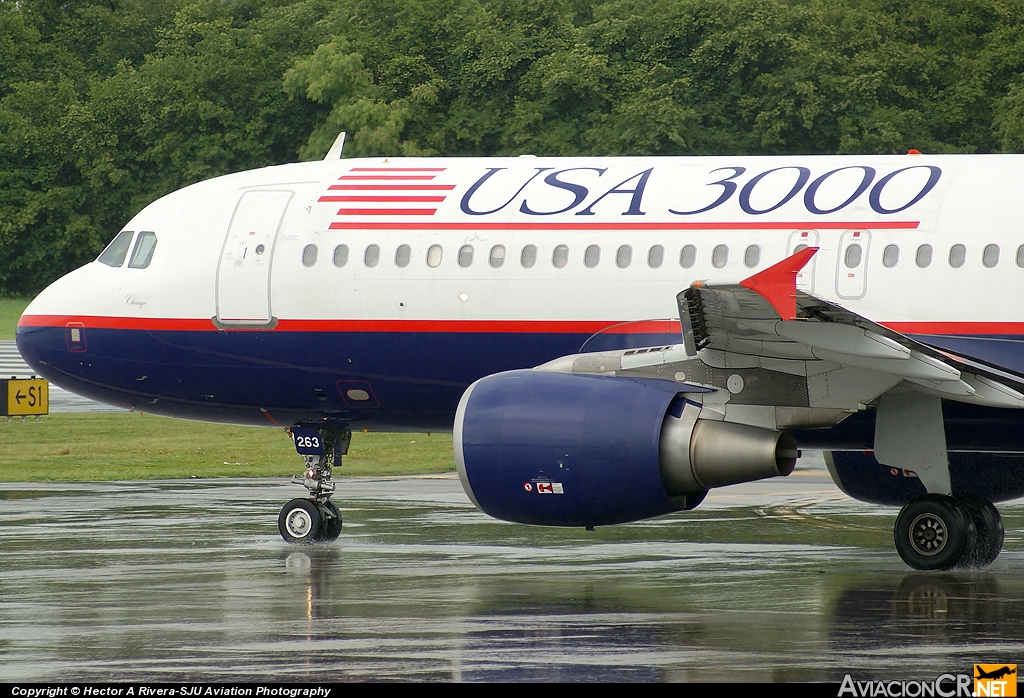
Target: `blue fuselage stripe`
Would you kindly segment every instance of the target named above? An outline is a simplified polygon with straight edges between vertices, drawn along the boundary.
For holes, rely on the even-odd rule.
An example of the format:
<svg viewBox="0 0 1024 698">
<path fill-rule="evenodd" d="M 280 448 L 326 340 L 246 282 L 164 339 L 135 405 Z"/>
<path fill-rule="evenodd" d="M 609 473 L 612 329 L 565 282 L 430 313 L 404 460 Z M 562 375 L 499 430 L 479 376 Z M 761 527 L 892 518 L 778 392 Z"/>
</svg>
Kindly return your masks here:
<svg viewBox="0 0 1024 698">
<path fill-rule="evenodd" d="M 289 331 L 229 332 L 85 328 L 80 352 L 72 350 L 65 327 L 20 327 L 17 345 L 27 361 L 40 375 L 65 388 L 97 400 L 150 413 L 201 420 L 280 425 L 331 418 L 374 430 L 450 430 L 458 401 L 468 385 L 483 376 L 514 369 L 534 367 L 558 357 L 579 352 L 585 343 L 587 351 L 676 344 L 679 336 L 673 333 L 606 334 L 539 332 L 295 332 Z M 921 336 L 916 339 L 1024 374 L 1024 336 Z M 1018 411 L 1000 409 L 1001 425 L 1014 432 L 997 441 L 1024 444 L 1024 416 Z M 960 405 L 958 411 L 986 413 L 986 409 Z M 827 445 L 829 437 L 817 431 L 812 440 Z"/>
</svg>

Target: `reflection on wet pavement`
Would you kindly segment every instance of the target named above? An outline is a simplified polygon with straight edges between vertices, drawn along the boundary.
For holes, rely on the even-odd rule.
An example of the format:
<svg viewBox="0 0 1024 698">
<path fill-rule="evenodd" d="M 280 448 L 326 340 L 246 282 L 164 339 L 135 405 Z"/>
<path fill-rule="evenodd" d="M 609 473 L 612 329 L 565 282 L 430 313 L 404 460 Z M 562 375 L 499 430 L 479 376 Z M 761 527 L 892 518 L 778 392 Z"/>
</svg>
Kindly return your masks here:
<svg viewBox="0 0 1024 698">
<path fill-rule="evenodd" d="M 272 480 L 204 480 L 66 485 L 0 484 L 0 679 L 300 681 L 400 679 L 429 680 L 840 680 L 846 672 L 860 678 L 932 679 L 941 672 L 968 672 L 974 662 L 1018 662 L 1024 634 L 1024 505 L 1001 504 L 1008 535 L 1003 554 L 986 572 L 912 573 L 892 550 L 891 529 L 896 510 L 854 502 L 841 495 L 815 460 L 791 477 L 720 490 L 693 512 L 591 532 L 523 526 L 496 521 L 476 511 L 451 477 L 343 480 L 337 497 L 346 529 L 336 544 L 299 549 L 285 545 L 277 535 L 277 511 L 299 488 Z"/>
</svg>

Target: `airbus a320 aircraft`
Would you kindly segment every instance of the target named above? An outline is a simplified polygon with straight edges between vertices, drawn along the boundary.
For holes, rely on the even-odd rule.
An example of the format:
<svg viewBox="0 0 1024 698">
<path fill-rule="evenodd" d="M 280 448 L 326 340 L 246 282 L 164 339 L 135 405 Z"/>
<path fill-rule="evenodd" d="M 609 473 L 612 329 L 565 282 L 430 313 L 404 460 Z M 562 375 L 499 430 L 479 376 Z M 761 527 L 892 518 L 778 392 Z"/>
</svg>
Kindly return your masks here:
<svg viewBox="0 0 1024 698">
<path fill-rule="evenodd" d="M 354 430 L 454 430 L 455 459 L 464 490 L 479 509 L 502 520 L 592 528 L 696 508 L 711 488 L 791 473 L 802 449 L 821 449 L 837 486 L 856 499 L 902 506 L 895 525 L 895 548 L 909 565 L 922 570 L 987 565 L 1000 553 L 1004 528 L 992 502 L 1024 496 L 1024 304 L 1024 230 L 1021 221 L 1024 158 L 1016 156 L 340 159 L 340 145 L 324 161 L 272 167 L 215 178 L 162 197 L 135 216 L 96 260 L 54 282 L 29 305 L 18 326 L 17 347 L 36 372 L 68 390 L 112 404 L 180 418 L 291 428 L 298 451 L 306 457 L 305 496 L 286 503 L 278 520 L 284 540 L 299 543 L 335 539 L 342 529 L 332 476 Z"/>
</svg>

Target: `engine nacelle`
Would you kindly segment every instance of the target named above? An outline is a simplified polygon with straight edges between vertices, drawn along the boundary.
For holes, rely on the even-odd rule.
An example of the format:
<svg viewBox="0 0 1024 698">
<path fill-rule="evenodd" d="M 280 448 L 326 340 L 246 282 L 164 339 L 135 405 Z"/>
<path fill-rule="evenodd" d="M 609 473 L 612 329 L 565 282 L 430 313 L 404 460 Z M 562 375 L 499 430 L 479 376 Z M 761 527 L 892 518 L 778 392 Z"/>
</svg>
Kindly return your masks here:
<svg viewBox="0 0 1024 698">
<path fill-rule="evenodd" d="M 485 513 L 504 520 L 542 525 L 591 526 L 629 522 L 697 506 L 709 488 L 791 473 L 797 457 L 795 443 L 788 433 L 698 419 L 699 393 L 685 397 L 686 387 L 672 381 L 523 370 L 490 375 L 473 384 L 462 397 L 457 411 L 454 432 L 455 456 L 460 479 L 469 498 Z"/>
</svg>

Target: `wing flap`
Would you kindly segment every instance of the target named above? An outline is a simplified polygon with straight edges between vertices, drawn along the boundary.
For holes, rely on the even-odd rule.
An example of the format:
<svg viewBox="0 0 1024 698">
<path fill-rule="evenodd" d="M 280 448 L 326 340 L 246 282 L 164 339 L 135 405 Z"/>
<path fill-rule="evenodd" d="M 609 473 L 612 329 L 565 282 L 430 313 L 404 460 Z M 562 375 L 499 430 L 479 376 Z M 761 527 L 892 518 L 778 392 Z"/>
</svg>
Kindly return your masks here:
<svg viewBox="0 0 1024 698">
<path fill-rule="evenodd" d="M 1024 408 L 1024 377 L 942 350 L 938 350 L 859 315 L 842 306 L 796 289 L 796 274 L 816 254 L 818 248 L 807 248 L 737 284 L 696 283 L 676 297 L 684 330 L 685 353 L 694 357 L 702 348 L 762 358 L 816 360 L 896 376 L 944 398 L 999 407 Z"/>
</svg>

